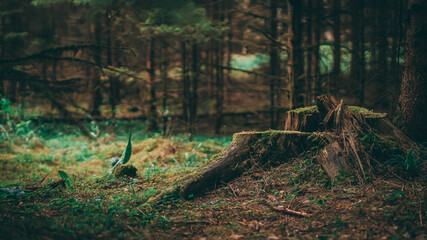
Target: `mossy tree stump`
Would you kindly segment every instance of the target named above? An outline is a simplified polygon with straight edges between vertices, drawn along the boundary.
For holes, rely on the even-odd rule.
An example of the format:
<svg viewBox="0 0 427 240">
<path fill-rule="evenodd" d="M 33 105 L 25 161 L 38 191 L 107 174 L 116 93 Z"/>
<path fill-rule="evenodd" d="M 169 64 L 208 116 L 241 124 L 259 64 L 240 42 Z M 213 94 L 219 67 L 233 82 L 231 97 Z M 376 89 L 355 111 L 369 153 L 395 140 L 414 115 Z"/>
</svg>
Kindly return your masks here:
<svg viewBox="0 0 427 240">
<path fill-rule="evenodd" d="M 316 98 L 316 104 L 317 105 L 288 111 L 286 115 L 285 126 L 284 130 L 292 131 L 311 132 L 321 132 L 330 130 L 334 127 L 324 122 L 324 121 L 328 114 L 337 108 L 340 104 L 332 97 L 327 95 L 323 95 Z M 343 106 L 343 110 L 347 111 L 360 121 L 364 121 L 365 127 L 369 127 L 380 135 L 384 137 L 392 138 L 405 148 L 409 149 L 414 147 L 417 144 L 405 135 L 405 134 L 392 124 L 386 113 L 376 113 L 368 109 L 356 106 Z"/>
<path fill-rule="evenodd" d="M 359 132 L 368 131 L 375 131 L 383 137 L 391 137 L 404 148 L 409 149 L 416 144 L 390 123 L 386 114 L 376 113 L 363 108 L 351 106 L 344 106 L 343 101 L 339 103 L 332 97 L 324 95 L 316 98 L 316 106 L 293 110 L 288 112 L 284 131 L 246 132 L 238 133 L 233 136 L 233 140 L 229 147 L 215 157 L 205 166 L 184 180 L 180 188 L 180 193 L 185 199 L 199 194 L 222 183 L 227 182 L 239 176 L 254 165 L 263 165 L 286 162 L 291 158 L 297 156 L 315 146 L 322 149 L 316 158 L 332 181 L 342 170 L 351 172 L 357 176 L 362 183 L 365 172 L 371 168 L 370 158 L 357 138 Z"/>
</svg>

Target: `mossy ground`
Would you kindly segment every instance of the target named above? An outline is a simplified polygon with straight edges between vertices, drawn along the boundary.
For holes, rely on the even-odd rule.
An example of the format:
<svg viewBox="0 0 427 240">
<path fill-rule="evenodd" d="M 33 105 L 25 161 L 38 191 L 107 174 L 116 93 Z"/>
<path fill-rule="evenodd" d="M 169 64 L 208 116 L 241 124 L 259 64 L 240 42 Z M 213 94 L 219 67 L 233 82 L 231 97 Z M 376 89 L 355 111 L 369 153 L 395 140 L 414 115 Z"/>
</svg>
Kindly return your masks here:
<svg viewBox="0 0 427 240">
<path fill-rule="evenodd" d="M 71 176 L 73 189 L 44 187 L 29 191 L 21 198 L 0 193 L 0 236 L 4 239 L 201 239 L 331 239 L 380 239 L 425 238 L 425 184 L 425 174 L 410 180 L 399 177 L 391 172 L 375 179 L 370 179 L 366 185 L 355 185 L 345 177 L 332 184 L 314 158 L 316 150 L 312 150 L 273 168 L 256 166 L 239 178 L 200 197 L 187 201 L 180 198 L 173 190 L 178 180 L 204 165 L 209 158 L 223 149 L 231 142 L 231 138 L 215 138 L 197 137 L 192 141 L 185 137 L 162 137 L 158 135 L 146 135 L 136 132 L 133 141 L 133 154 L 129 163 L 139 168 L 137 178 L 117 178 L 104 176 L 110 167 L 109 158 L 120 155 L 126 143 L 127 133 L 103 136 L 93 142 L 74 134 L 58 134 L 48 138 L 37 136 L 37 148 L 24 139 L 14 139 L 1 145 L 0 152 L 1 187 L 20 186 L 24 188 L 44 186 L 52 180 L 59 178 L 56 170 L 64 170 Z M 302 218 L 275 211 L 270 207 L 279 205 L 312 214 L 311 218 Z M 148 203 L 155 196 L 162 197 Z M 166 189 L 169 194 L 158 194 Z"/>
</svg>

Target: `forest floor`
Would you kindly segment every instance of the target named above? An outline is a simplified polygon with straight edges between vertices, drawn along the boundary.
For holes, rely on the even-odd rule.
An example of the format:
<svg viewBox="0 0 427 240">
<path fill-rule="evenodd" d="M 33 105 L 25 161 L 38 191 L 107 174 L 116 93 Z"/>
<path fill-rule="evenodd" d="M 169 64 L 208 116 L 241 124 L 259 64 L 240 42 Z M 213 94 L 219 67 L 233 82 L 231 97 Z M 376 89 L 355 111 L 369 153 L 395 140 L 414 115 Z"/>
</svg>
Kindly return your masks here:
<svg viewBox="0 0 427 240">
<path fill-rule="evenodd" d="M 189 200 L 185 200 L 175 195 L 166 195 L 160 200 L 147 205 L 146 201 L 204 163 L 231 143 L 231 137 L 211 137 L 195 136 L 191 140 L 185 135 L 173 136 L 149 135 L 135 128 L 132 140 L 133 148 L 130 163 L 138 169 L 137 177 L 117 179 L 105 174 L 110 168 L 110 157 L 119 157 L 126 144 L 129 126 L 123 123 L 116 134 L 103 133 L 93 141 L 83 137 L 73 128 L 62 125 L 45 125 L 37 127 L 24 123 L 15 132 L 3 137 L 4 141 L 0 145 L 0 239 L 214 239 L 426 239 L 426 213 L 425 194 L 426 178 L 424 164 L 419 173 L 409 178 L 400 175 L 397 167 L 387 166 L 390 170 L 385 174 L 367 180 L 364 185 L 356 185 L 354 179 L 344 176 L 332 184 L 314 157 L 316 148 L 273 168 L 254 167 L 242 176 L 199 197 Z M 60 179 L 58 170 L 65 171 L 71 178 L 70 186 L 49 187 L 48 184 Z M 277 210 L 280 206 L 310 215 L 306 217 L 293 215 Z M 98 126 L 92 126 L 95 132 Z"/>
</svg>

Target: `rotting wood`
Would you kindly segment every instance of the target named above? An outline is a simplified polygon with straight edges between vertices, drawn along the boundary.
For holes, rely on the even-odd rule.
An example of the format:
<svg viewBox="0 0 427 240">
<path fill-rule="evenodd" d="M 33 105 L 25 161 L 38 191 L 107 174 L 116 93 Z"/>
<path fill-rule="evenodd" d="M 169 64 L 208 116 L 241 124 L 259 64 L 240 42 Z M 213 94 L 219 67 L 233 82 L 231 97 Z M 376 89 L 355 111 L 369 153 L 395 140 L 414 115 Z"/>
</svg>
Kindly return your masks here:
<svg viewBox="0 0 427 240">
<path fill-rule="evenodd" d="M 345 170 L 349 171 L 350 170 L 344 155 L 343 150 L 337 141 L 336 141 L 329 144 L 322 149 L 317 157 L 317 159 L 322 166 L 325 171 L 331 179 L 335 179 L 336 176 L 340 174 L 340 171 Z"/>
<path fill-rule="evenodd" d="M 254 165 L 263 165 L 274 162 L 286 162 L 288 158 L 297 156 L 313 144 L 309 137 L 315 135 L 310 133 L 305 133 L 293 131 L 266 131 L 264 132 L 246 132 L 238 133 L 233 136 L 233 141 L 227 149 L 223 151 L 221 155 L 210 164 L 204 167 L 199 174 L 188 179 L 181 186 L 180 191 L 180 195 L 185 198 L 190 198 L 190 196 L 198 195 L 207 189 L 214 187 L 227 182 L 239 176 Z"/>
</svg>

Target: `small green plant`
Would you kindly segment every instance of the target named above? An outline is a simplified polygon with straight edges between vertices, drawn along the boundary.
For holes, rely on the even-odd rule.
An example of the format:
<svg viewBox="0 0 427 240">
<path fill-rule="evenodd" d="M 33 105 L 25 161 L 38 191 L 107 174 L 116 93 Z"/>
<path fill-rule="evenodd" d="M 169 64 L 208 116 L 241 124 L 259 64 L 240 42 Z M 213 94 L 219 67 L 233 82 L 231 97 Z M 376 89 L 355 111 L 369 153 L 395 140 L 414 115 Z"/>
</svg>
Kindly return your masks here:
<svg viewBox="0 0 427 240">
<path fill-rule="evenodd" d="M 99 125 L 95 122 L 97 121 L 91 121 L 90 126 L 90 135 L 95 138 L 97 138 L 100 136 L 100 132 Z"/>
<path fill-rule="evenodd" d="M 58 173 L 60 175 L 61 179 L 65 181 L 65 185 L 70 189 L 74 189 L 73 188 L 71 184 L 71 179 L 68 175 L 68 174 L 61 170 L 59 170 Z"/>
<path fill-rule="evenodd" d="M 413 149 L 406 155 L 394 155 L 393 158 L 386 162 L 389 163 L 387 164 L 398 166 L 407 177 L 412 178 L 418 176 L 424 164 L 425 164 L 422 159 L 424 158 L 423 154 L 422 153 L 421 154 L 419 149 Z"/>
<path fill-rule="evenodd" d="M 132 133 L 130 133 L 129 136 L 127 145 L 121 157 L 114 165 L 110 170 L 109 173 L 112 174 L 117 167 L 121 165 L 126 164 L 130 159 L 132 152 L 132 148 L 131 141 Z"/>
</svg>

